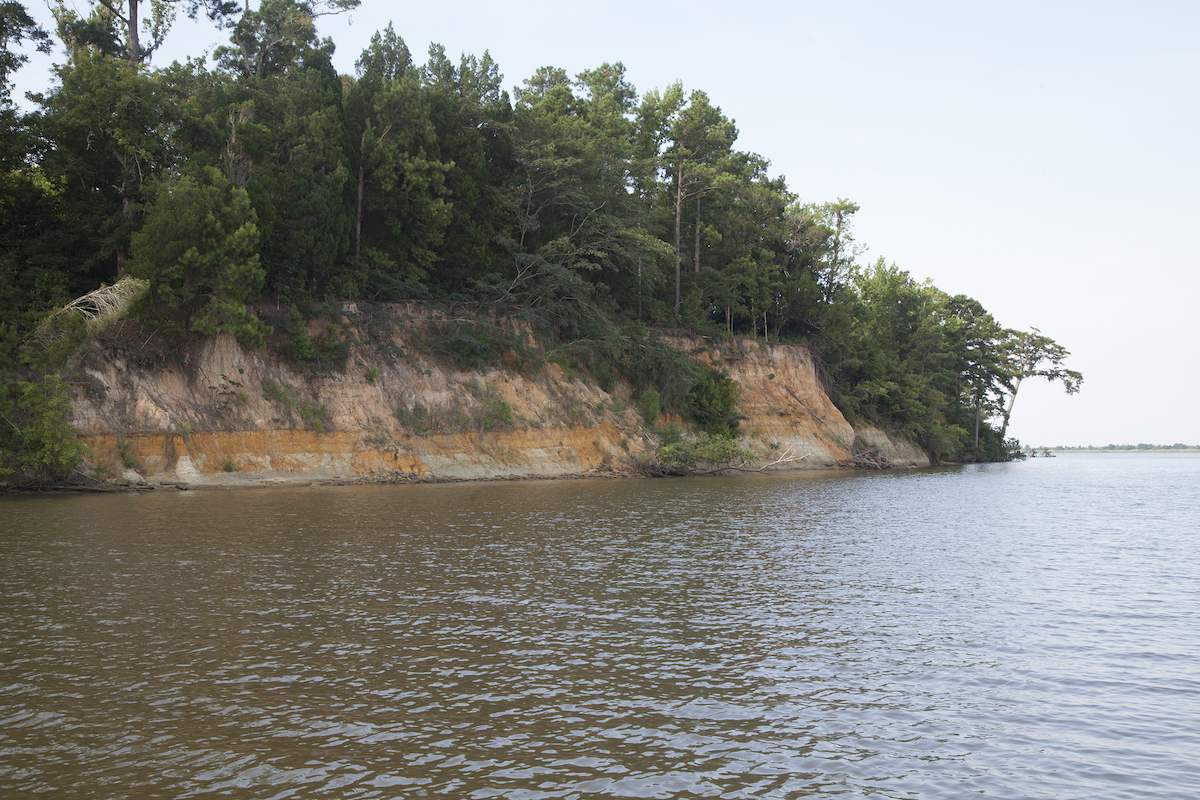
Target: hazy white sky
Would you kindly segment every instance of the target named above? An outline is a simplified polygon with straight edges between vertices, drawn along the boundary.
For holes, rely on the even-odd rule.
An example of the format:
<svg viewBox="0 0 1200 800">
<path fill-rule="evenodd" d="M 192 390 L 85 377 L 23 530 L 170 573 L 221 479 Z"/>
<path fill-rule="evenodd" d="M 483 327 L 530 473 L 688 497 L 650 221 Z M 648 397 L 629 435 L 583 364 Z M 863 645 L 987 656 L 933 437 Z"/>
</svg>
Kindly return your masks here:
<svg viewBox="0 0 1200 800">
<path fill-rule="evenodd" d="M 1200 415 L 1194 411 L 1200 386 L 1200 337 L 1194 329 L 1200 292 L 1200 254 L 1193 238 L 1200 225 L 1200 4 L 1193 0 L 1126 2 L 800 2 L 536 2 L 398 3 L 368 0 L 352 15 L 321 20 L 321 32 L 336 41 L 338 69 L 348 72 L 372 32 L 391 20 L 419 61 L 430 40 L 445 43 L 448 53 L 492 51 L 511 87 L 546 63 L 574 72 L 605 61 L 623 61 L 639 90 L 676 81 L 704 90 L 739 124 L 740 147 L 761 152 L 805 201 L 848 197 L 862 204 L 857 231 L 871 258 L 881 255 L 950 292 L 972 294 L 1009 327 L 1038 326 L 1073 351 L 1072 365 L 1086 374 L 1082 393 L 1072 397 L 1039 383 L 1022 387 L 1011 431 L 1030 444 L 1200 441 Z M 155 63 L 212 48 L 222 36 L 203 24 L 179 24 Z M 18 76 L 18 89 L 42 89 L 49 83 L 48 60 L 38 58 Z M 42 19 L 49 17 L 40 0 L 25 0 Z"/>
</svg>

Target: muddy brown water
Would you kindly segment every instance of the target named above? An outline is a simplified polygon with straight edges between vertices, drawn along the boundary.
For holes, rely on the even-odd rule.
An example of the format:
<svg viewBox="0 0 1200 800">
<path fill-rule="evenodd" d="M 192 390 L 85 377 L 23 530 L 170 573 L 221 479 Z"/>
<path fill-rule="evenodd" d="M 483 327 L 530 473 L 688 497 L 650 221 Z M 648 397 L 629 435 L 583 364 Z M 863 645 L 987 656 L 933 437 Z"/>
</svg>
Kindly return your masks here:
<svg viewBox="0 0 1200 800">
<path fill-rule="evenodd" d="M 848 473 L 650 481 L 572 481 L 435 486 L 310 488 L 0 499 L 0 797 L 230 797 L 683 798 L 699 797 L 1054 798 L 1194 798 L 1200 795 L 1200 455 L 1070 454 L 1018 464 L 868 475 Z"/>
</svg>

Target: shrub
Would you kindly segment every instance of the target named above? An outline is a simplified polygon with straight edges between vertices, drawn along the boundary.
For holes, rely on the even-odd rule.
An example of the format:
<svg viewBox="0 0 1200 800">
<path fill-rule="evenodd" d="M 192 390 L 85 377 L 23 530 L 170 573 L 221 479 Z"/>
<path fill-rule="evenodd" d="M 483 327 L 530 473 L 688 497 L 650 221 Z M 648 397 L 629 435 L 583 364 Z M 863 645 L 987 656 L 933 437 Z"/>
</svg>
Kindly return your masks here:
<svg viewBox="0 0 1200 800">
<path fill-rule="evenodd" d="M 308 321 L 297 308 L 292 308 L 279 326 L 285 338 L 282 348 L 282 354 L 286 359 L 304 369 L 319 372 L 329 372 L 342 371 L 349 356 L 349 343 L 340 336 L 337 326 L 332 322 L 327 322 L 323 329 L 315 337 L 310 334 Z"/>
<path fill-rule="evenodd" d="M 457 405 L 438 407 L 428 407 L 418 401 L 414 401 L 410 404 L 399 404 L 393 410 L 393 414 L 402 427 L 414 434 L 445 433 L 467 430 L 472 424 L 472 419 Z"/>
<path fill-rule="evenodd" d="M 459 328 L 454 330 L 440 342 L 437 351 L 443 354 L 458 368 L 464 370 L 475 370 L 495 366 L 500 360 L 500 354 L 489 337 L 482 335 L 479 331 Z"/>
<path fill-rule="evenodd" d="M 327 410 L 318 402 L 302 398 L 294 388 L 265 378 L 262 385 L 263 397 L 284 411 L 289 421 L 293 422 L 298 417 L 302 423 L 317 432 L 323 432 L 329 429 L 331 421 Z"/>
<path fill-rule="evenodd" d="M 668 412 L 686 414 L 688 393 L 696 381 L 701 370 L 686 354 L 638 326 L 624 329 L 620 339 L 620 346 L 609 356 L 617 369 L 633 386 L 637 397 L 650 387 L 659 395 L 659 413 Z"/>
<path fill-rule="evenodd" d="M 706 433 L 732 436 L 736 434 L 740 418 L 736 410 L 738 387 L 726 373 L 712 369 L 704 369 L 688 391 L 686 409 L 688 418 Z"/>
<path fill-rule="evenodd" d="M 672 422 L 666 425 L 658 427 L 656 431 L 662 444 L 667 445 L 675 444 L 681 442 L 684 437 L 684 432 L 680 425 L 674 422 Z"/>
<path fill-rule="evenodd" d="M 662 402 L 660 392 L 655 388 L 651 386 L 643 389 L 639 393 L 636 401 L 639 412 L 647 424 L 654 424 L 662 414 Z"/>
<path fill-rule="evenodd" d="M 740 445 L 734 437 L 722 434 L 704 434 L 694 439 L 681 439 L 673 443 L 665 444 L 658 450 L 657 459 L 659 464 L 669 472 L 684 473 L 698 468 L 717 469 L 734 467 L 745 463 L 752 458 L 752 454 Z"/>
<path fill-rule="evenodd" d="M 10 375 L 0 375 L 0 478 L 12 476 L 22 481 L 37 483 L 51 483 L 67 480 L 80 464 L 85 451 L 70 423 L 71 405 L 66 385 L 57 374 L 49 374 L 33 380 L 19 380 Z"/>
<path fill-rule="evenodd" d="M 514 421 L 513 412 L 508 403 L 493 389 L 488 387 L 478 399 L 478 405 L 472 410 L 472 419 L 475 425 L 482 431 L 512 428 Z"/>
<path fill-rule="evenodd" d="M 120 437 L 117 441 L 117 448 L 120 461 L 125 468 L 141 472 L 142 466 L 133 453 L 130 445 L 127 439 Z"/>
<path fill-rule="evenodd" d="M 544 356 L 529 345 L 524 337 L 490 321 L 480 320 L 461 322 L 439 322 L 430 324 L 421 335 L 422 344 L 428 352 L 459 370 L 466 371 L 478 371 L 490 368 L 501 367 L 518 372 L 532 371 L 541 365 Z"/>
</svg>

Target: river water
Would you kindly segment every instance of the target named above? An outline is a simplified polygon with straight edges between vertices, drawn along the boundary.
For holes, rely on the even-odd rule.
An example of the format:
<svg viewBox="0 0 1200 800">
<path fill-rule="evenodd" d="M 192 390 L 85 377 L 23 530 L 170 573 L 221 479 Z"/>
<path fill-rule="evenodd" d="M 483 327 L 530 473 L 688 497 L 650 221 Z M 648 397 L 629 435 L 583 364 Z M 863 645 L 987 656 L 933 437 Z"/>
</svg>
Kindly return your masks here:
<svg viewBox="0 0 1200 800">
<path fill-rule="evenodd" d="M 825 473 L 676 480 L 278 489 L 0 499 L 0 797 L 345 797 L 557 798 L 561 797 L 1200 798 L 1200 456 L 1192 454 L 1070 454 L 1023 463 L 884 474 Z"/>
</svg>

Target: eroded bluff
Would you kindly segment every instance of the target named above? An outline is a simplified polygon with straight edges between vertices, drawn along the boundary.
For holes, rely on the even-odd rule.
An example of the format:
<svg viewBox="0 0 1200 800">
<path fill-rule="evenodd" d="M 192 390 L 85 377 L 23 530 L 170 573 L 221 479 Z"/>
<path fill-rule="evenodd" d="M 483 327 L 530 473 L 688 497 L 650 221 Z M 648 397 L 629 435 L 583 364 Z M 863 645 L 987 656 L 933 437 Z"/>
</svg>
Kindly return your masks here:
<svg viewBox="0 0 1200 800">
<path fill-rule="evenodd" d="M 198 340 L 168 359 L 145 359 L 136 344 L 93 344 L 83 357 L 83 382 L 73 402 L 74 424 L 90 451 L 90 466 L 98 476 L 115 480 L 223 484 L 326 480 L 448 480 L 533 478 L 631 474 L 660 442 L 632 405 L 629 387 L 619 382 L 607 391 L 582 374 L 569 374 L 553 362 L 523 372 L 500 365 L 486 369 L 460 370 L 429 354 L 415 343 L 437 314 L 403 306 L 372 310 L 375 325 L 356 306 L 343 309 L 350 349 L 345 368 L 322 375 L 299 369 L 272 352 L 242 349 L 229 335 Z M 723 368 L 740 387 L 741 438 L 761 463 L 779 461 L 777 468 L 814 468 L 852 465 L 856 450 L 868 448 L 898 467 L 929 464 L 920 448 L 873 428 L 854 429 L 830 400 L 817 377 L 811 354 L 803 346 L 738 340 L 722 343 L 675 337 L 671 342 L 699 362 Z M 390 317 L 381 335 L 380 312 Z"/>
</svg>

